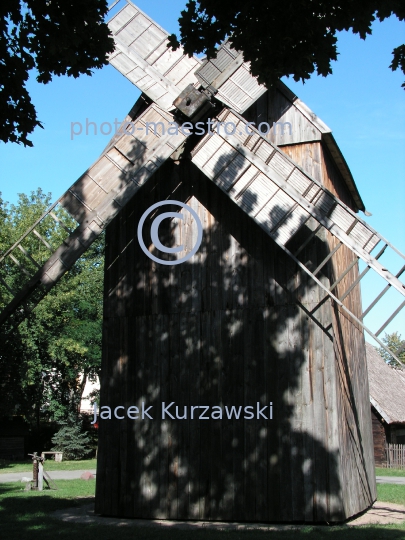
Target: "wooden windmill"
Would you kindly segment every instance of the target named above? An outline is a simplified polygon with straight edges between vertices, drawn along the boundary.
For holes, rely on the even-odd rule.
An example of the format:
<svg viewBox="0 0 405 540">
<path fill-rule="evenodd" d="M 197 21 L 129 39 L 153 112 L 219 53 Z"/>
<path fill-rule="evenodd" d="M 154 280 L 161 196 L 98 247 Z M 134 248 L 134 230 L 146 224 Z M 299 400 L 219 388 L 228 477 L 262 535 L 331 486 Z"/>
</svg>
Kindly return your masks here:
<svg viewBox="0 0 405 540">
<path fill-rule="evenodd" d="M 390 250 L 405 258 L 356 214 L 365 208 L 345 161 L 328 127 L 282 84 L 269 92 L 252 77 L 242 55 L 223 43 L 215 59 L 204 61 L 167 48 L 168 33 L 128 1 L 108 22 L 117 46 L 109 62 L 143 92 L 122 125 L 127 130 L 114 136 L 101 156 L 1 259 L 1 263 L 36 268 L 20 291 L 14 291 L 4 278 L 0 285 L 13 297 L 0 316 L 0 323 L 18 324 L 103 231 L 107 229 L 101 403 L 118 414 L 100 420 L 96 510 L 106 515 L 148 518 L 223 520 L 335 522 L 344 520 L 368 508 L 376 498 L 364 331 L 377 338 L 404 306 L 405 287 L 399 278 L 405 267 L 395 275 L 378 260 Z M 192 248 L 196 235 L 194 217 L 162 222 L 158 234 L 184 251 L 165 256 L 174 265 L 158 265 L 141 250 L 137 236 L 138 223 L 145 211 L 158 201 L 185 201 L 197 214 L 204 228 L 202 247 L 184 264 L 173 263 Z M 42 266 L 23 245 L 31 234 L 47 244 L 37 225 L 51 219 L 60 221 L 54 208 L 63 207 L 79 224 Z M 362 320 L 389 290 L 397 292 L 402 301 L 374 334 Z M 364 313 L 361 308 L 360 281 L 370 270 L 382 279 L 385 287 Z M 173 127 L 207 121 L 208 117 L 229 127 L 200 135 Z M 200 419 L 201 408 L 221 407 L 223 418 Z M 237 409 L 267 407 L 264 414 L 237 418 Z M 254 128 L 252 122 L 273 125 L 267 137 Z M 162 418 L 162 403 L 173 403 L 172 414 Z M 154 245 L 143 234 L 150 253 L 158 253 Z M 139 411 L 152 405 L 152 419 Z M 291 126 L 291 131 L 277 129 L 282 123 Z M 358 260 L 366 264 L 360 274 Z"/>
</svg>

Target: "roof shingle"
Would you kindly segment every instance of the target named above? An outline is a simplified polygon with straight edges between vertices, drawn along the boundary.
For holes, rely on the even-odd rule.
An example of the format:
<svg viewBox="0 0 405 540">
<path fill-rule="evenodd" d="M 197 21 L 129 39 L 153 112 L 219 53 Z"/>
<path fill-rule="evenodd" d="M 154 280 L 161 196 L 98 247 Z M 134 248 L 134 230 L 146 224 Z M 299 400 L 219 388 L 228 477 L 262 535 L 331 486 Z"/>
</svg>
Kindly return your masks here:
<svg viewBox="0 0 405 540">
<path fill-rule="evenodd" d="M 373 346 L 366 342 L 366 350 L 368 371 L 370 398 L 371 403 L 388 424 L 397 423 L 405 423 L 405 376 L 403 371 L 392 368 L 387 364 Z"/>
</svg>

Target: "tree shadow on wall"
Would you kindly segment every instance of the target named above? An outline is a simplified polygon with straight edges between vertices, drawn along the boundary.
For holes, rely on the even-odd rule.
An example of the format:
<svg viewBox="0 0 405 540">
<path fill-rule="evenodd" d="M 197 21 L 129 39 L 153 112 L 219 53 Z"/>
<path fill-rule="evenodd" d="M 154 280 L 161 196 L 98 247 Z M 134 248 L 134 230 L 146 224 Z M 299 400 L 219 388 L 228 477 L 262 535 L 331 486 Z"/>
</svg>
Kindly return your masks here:
<svg viewBox="0 0 405 540">
<path fill-rule="evenodd" d="M 101 407 L 152 406 L 152 418 L 100 420 L 96 510 L 105 515 L 147 518 L 258 521 L 335 522 L 366 508 L 373 501 L 373 487 L 369 485 L 365 463 L 352 471 L 358 504 L 347 509 L 341 471 L 346 462 L 340 436 L 330 306 L 316 285 L 247 214 L 254 209 L 256 195 L 246 190 L 237 206 L 187 160 L 176 164 L 170 160 L 161 167 L 107 229 L 103 361 L 101 385 Z M 137 239 L 137 224 L 147 207 L 166 199 L 188 202 L 197 212 L 205 230 L 199 251 L 185 263 L 172 266 L 154 263 L 142 252 Z M 189 251 L 196 233 L 191 219 L 162 221 L 158 235 L 165 246 L 185 245 Z M 265 407 L 265 419 L 227 419 L 224 407 L 258 407 Z M 318 265 L 329 251 L 325 241 L 316 236 L 300 255 Z M 222 406 L 223 420 L 191 418 L 191 406 Z M 162 403 L 173 403 L 170 414 L 182 416 L 187 406 L 187 418 L 161 419 Z M 158 213 L 151 213 L 143 227 L 145 244 L 151 247 L 150 226 Z M 358 417 L 352 435 L 361 448 L 361 425 Z M 174 256 L 152 249 L 153 254 L 169 261 Z M 270 209 L 269 221 L 275 216 L 280 208 Z M 273 419 L 268 419 L 270 401 L 273 405 Z M 179 208 L 168 206 L 162 210 L 179 212 Z M 326 282 L 331 277 L 326 274 L 320 278 Z"/>
</svg>

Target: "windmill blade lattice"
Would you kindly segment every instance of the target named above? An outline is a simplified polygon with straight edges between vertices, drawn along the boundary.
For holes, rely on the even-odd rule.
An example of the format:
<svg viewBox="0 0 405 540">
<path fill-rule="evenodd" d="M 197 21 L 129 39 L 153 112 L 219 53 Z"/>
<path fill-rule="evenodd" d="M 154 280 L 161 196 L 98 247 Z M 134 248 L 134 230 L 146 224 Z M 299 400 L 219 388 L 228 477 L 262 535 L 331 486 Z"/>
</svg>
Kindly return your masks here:
<svg viewBox="0 0 405 540">
<path fill-rule="evenodd" d="M 173 102 L 188 85 L 199 84 L 194 71 L 202 64 L 198 58 L 185 56 L 181 47 L 174 52 L 168 46 L 168 38 L 169 34 L 131 2 L 124 2 L 124 5 L 119 12 L 112 17 L 108 24 L 114 38 L 116 47 L 115 52 L 109 57 L 109 62 L 129 80 L 164 110 L 169 111 L 174 109 Z"/>
<path fill-rule="evenodd" d="M 224 109 L 216 118 L 217 126 L 214 135 L 206 135 L 193 152 L 192 161 L 266 231 L 324 291 L 329 296 L 358 323 L 384 348 L 388 350 L 378 336 L 405 306 L 405 285 L 399 278 L 405 270 L 405 266 L 395 275 L 378 261 L 385 251 L 392 250 L 405 262 L 405 256 L 394 247 L 323 186 L 307 174 L 276 146 L 267 141 L 257 130 L 251 128 L 243 117 L 232 111 Z M 362 315 L 367 316 L 391 287 L 399 293 L 400 303 L 388 319 L 374 332 L 364 325 L 363 321 L 344 304 L 345 299 L 371 268 L 387 285 Z M 298 257 L 305 247 L 318 233 L 327 231 L 336 238 L 335 247 L 316 269 L 302 262 Z M 343 246 L 348 247 L 356 256 L 330 287 L 326 287 L 317 277 L 323 268 Z M 336 297 L 336 289 L 359 259 L 363 259 L 367 267 L 350 287 Z M 315 225 L 295 252 L 290 251 L 287 246 L 299 231 L 311 221 L 315 221 Z M 232 134 L 227 134 L 227 125 L 232 127 Z"/>
<path fill-rule="evenodd" d="M 262 95 L 266 92 L 266 87 L 258 83 L 257 79 L 250 74 L 250 63 L 244 61 L 243 54 L 234 50 L 225 42 L 218 49 L 216 58 L 204 62 L 202 66 L 196 71 L 196 76 L 200 82 L 203 88 L 212 88 L 215 92 L 215 97 L 224 104 L 230 107 L 237 112 L 242 114 Z"/>
<path fill-rule="evenodd" d="M 6 277 L 0 277 L 0 281 L 3 297 L 8 297 L 9 302 L 0 314 L 0 325 L 11 317 L 13 324 L 19 324 L 45 295 L 74 264 L 104 230 L 120 210 L 187 137 L 179 129 L 177 135 L 168 135 L 168 128 L 174 120 L 173 116 L 159 108 L 156 104 L 152 104 L 133 121 L 132 116 L 128 116 L 122 127 L 124 130 L 131 121 L 131 127 L 118 138 L 113 137 L 112 142 L 101 156 L 33 225 L 0 259 L 0 267 L 7 270 L 7 266 L 16 265 L 25 279 L 21 282 L 19 290 L 13 290 Z M 47 230 L 55 226 L 55 222 L 69 234 L 59 247 L 49 245 Z M 36 259 L 36 255 L 29 248 L 30 240 L 33 236 L 45 245 L 51 254 L 46 262 Z M 77 222 L 77 227 L 72 230 L 55 213 L 60 206 Z M 161 123 L 160 129 L 147 129 L 147 123 Z"/>
</svg>

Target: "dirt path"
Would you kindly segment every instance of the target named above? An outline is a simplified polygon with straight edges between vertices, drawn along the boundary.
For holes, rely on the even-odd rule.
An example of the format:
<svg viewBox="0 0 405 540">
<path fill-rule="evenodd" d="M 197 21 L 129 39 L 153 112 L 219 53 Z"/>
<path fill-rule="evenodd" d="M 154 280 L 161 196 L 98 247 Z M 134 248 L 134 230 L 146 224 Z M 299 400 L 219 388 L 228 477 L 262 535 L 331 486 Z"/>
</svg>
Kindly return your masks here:
<svg viewBox="0 0 405 540">
<path fill-rule="evenodd" d="M 245 523 L 211 522 L 200 521 L 192 522 L 186 522 L 162 520 L 153 520 L 131 519 L 111 518 L 98 516 L 94 512 L 94 503 L 84 505 L 78 508 L 73 508 L 55 511 L 51 516 L 66 522 L 88 524 L 99 524 L 117 526 L 129 526 L 148 527 L 171 528 L 191 530 L 199 528 L 221 530 L 262 530 L 266 531 L 283 530 L 296 530 L 309 526 L 307 525 L 284 525 L 256 523 L 243 524 Z M 372 508 L 357 518 L 346 524 L 346 526 L 355 526 L 375 524 L 397 524 L 402 523 L 405 519 L 405 506 L 397 505 L 392 503 L 376 502 Z"/>
</svg>

